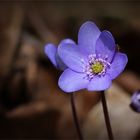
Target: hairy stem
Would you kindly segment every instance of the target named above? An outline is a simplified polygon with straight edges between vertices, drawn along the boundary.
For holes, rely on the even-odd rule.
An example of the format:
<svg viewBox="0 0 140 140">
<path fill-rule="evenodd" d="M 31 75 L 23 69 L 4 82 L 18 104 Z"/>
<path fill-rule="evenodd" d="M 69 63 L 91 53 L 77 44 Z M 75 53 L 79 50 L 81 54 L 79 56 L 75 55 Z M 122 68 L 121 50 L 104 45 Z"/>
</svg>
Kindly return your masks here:
<svg viewBox="0 0 140 140">
<path fill-rule="evenodd" d="M 83 136 L 81 131 L 79 123 L 78 118 L 76 111 L 75 103 L 74 98 L 74 93 L 71 93 L 71 105 L 73 118 L 74 122 L 77 132 L 78 135 L 80 140 L 83 140 Z"/>
<path fill-rule="evenodd" d="M 104 91 L 102 91 L 101 94 L 102 105 L 105 119 L 107 131 L 108 133 L 109 140 L 113 140 L 114 139 L 113 136 L 112 130 L 111 126 L 110 121 L 108 110 L 106 100 Z"/>
</svg>

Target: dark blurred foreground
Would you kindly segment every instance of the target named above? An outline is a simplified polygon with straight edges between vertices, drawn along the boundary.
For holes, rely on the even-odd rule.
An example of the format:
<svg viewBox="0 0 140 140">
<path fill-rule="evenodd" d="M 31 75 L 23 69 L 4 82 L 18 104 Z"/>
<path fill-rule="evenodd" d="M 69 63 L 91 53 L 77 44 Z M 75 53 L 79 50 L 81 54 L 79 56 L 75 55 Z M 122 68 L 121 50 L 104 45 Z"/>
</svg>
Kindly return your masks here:
<svg viewBox="0 0 140 140">
<path fill-rule="evenodd" d="M 102 30 L 106 29 L 111 31 L 120 47 L 119 49 L 124 52 L 127 53 L 129 60 L 126 70 L 120 77 L 115 80 L 112 87 L 107 92 L 107 100 L 113 129 L 116 139 L 140 139 L 140 114 L 135 113 L 129 108 L 130 96 L 132 92 L 140 88 L 140 65 L 139 60 L 140 54 L 140 19 L 139 15 L 140 11 L 140 4 L 138 1 L 132 2 L 134 1 L 98 1 L 74 1 L 51 1 L 41 2 L 37 1 L 33 2 L 27 2 L 23 1 L 19 2 L 5 2 L 0 2 L 0 75 L 0 139 L 24 139 L 28 138 L 37 139 L 76 139 L 77 137 L 76 131 L 73 122 L 71 112 L 69 96 L 65 94 L 58 88 L 57 83 L 60 73 L 52 65 L 43 51 L 43 48 L 46 43 L 51 42 L 58 44 L 62 38 L 71 38 L 77 41 L 77 33 L 81 24 L 87 20 L 93 20 Z M 96 104 L 99 101 L 100 93 L 90 93 L 84 90 L 79 92 L 75 96 L 77 109 L 80 122 L 84 135 L 86 139 L 107 139 L 105 125 L 100 104 Z"/>
</svg>

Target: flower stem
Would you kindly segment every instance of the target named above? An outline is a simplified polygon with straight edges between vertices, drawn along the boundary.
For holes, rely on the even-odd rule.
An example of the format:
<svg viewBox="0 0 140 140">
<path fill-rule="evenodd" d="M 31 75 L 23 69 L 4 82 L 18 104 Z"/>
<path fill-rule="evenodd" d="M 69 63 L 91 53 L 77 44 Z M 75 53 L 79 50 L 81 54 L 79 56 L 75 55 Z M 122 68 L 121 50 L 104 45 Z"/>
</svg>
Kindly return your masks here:
<svg viewBox="0 0 140 140">
<path fill-rule="evenodd" d="M 112 130 L 109 117 L 109 113 L 108 112 L 106 100 L 104 91 L 102 91 L 101 94 L 102 105 L 105 119 L 107 131 L 108 133 L 109 140 L 113 140 L 114 139 L 113 136 Z"/>
<path fill-rule="evenodd" d="M 83 136 L 81 131 L 80 126 L 79 124 L 77 115 L 76 110 L 74 98 L 74 93 L 71 93 L 71 105 L 73 118 L 75 126 L 77 130 L 77 134 L 78 134 L 80 140 L 83 140 Z"/>
</svg>

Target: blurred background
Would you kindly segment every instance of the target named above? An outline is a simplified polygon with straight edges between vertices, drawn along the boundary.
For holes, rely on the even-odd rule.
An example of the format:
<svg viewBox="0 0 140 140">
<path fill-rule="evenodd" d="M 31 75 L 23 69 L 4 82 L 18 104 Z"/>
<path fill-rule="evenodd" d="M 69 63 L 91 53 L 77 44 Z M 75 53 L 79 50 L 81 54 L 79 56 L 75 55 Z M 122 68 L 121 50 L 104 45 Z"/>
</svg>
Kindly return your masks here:
<svg viewBox="0 0 140 140">
<path fill-rule="evenodd" d="M 57 45 L 63 38 L 71 38 L 77 41 L 77 36 L 80 25 L 85 21 L 90 20 L 96 23 L 100 28 L 102 30 L 106 29 L 112 32 L 112 33 L 115 38 L 121 52 L 125 52 L 128 56 L 129 61 L 125 70 L 117 79 L 113 81 L 112 87 L 107 91 L 106 95 L 113 131 L 116 139 L 122 139 L 133 140 L 140 139 L 140 115 L 129 108 L 131 94 L 136 90 L 140 88 L 140 4 L 140 0 L 101 0 L 97 1 L 87 0 L 48 0 L 38 1 L 40 0 L 28 1 L 24 0 L 18 1 L 7 0 L 5 1 L 0 1 L 0 139 L 78 139 L 73 122 L 70 103 L 70 97 L 68 94 L 64 94 L 58 87 L 57 82 L 61 72 L 55 69 L 44 53 L 44 44 L 51 42 Z M 101 105 L 100 104 L 100 93 L 93 93 L 83 90 L 76 93 L 75 96 L 75 100 L 80 123 L 85 139 L 96 139 L 103 140 L 107 139 L 107 134 Z"/>
</svg>

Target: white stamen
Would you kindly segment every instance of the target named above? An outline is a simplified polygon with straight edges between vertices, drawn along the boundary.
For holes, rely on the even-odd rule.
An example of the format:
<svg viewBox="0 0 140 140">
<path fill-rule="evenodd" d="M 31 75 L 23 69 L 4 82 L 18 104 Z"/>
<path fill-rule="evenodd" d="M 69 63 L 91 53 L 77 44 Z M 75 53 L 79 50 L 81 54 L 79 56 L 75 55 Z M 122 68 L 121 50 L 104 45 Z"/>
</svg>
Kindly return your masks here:
<svg viewBox="0 0 140 140">
<path fill-rule="evenodd" d="M 87 76 L 86 76 L 88 80 L 91 80 L 95 75 L 100 77 L 105 75 L 108 68 L 110 68 L 110 64 L 111 63 L 107 62 L 108 55 L 107 54 L 104 58 L 100 56 L 102 55 L 100 54 L 99 53 L 97 58 L 96 55 L 97 54 L 92 54 L 88 56 L 88 63 L 89 64 L 84 65 L 84 72 L 85 72 Z M 92 67 L 92 65 L 96 64 L 97 62 L 101 63 L 103 66 L 103 70 L 102 71 L 98 73 L 94 73 Z M 83 61 L 82 59 L 81 61 Z M 85 60 L 84 63 L 85 64 Z"/>
</svg>

